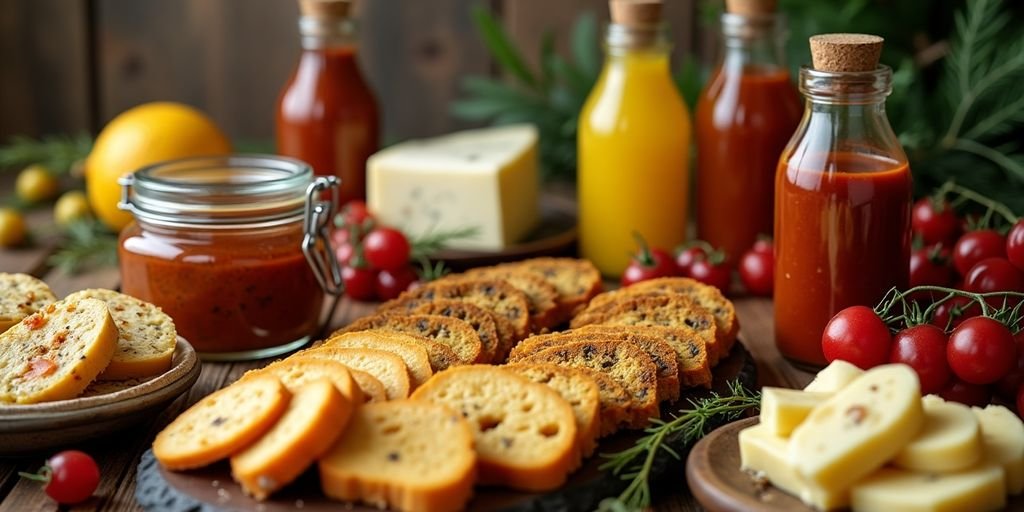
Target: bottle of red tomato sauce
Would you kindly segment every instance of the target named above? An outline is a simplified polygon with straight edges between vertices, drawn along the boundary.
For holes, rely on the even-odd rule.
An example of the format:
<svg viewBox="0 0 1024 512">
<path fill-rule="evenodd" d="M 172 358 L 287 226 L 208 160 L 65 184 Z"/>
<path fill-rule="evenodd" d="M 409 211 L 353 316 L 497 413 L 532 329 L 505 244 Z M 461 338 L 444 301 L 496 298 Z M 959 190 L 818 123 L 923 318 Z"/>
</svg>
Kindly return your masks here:
<svg viewBox="0 0 1024 512">
<path fill-rule="evenodd" d="M 821 347 L 822 332 L 830 318 L 839 310 L 852 305 L 875 305 L 892 286 L 906 288 L 911 237 L 910 218 L 912 180 L 905 154 L 888 121 L 885 111 L 885 98 L 891 93 L 892 69 L 879 63 L 883 40 L 878 36 L 858 34 L 829 34 L 810 37 L 813 67 L 802 67 L 798 86 L 806 99 L 805 111 L 798 129 L 781 156 L 776 175 L 775 223 L 776 249 L 775 327 L 776 343 L 782 354 L 795 363 L 818 368 L 826 363 Z"/>
</svg>

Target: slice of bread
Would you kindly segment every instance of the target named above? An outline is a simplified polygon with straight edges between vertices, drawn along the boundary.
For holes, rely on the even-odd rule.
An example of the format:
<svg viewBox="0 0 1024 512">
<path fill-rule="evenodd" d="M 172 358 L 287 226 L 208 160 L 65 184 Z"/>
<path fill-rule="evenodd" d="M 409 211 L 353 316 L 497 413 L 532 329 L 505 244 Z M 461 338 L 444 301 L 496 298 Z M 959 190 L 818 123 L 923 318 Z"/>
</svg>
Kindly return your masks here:
<svg viewBox="0 0 1024 512">
<path fill-rule="evenodd" d="M 452 368 L 438 374 L 413 393 L 412 398 L 447 405 L 467 418 L 474 432 L 478 457 L 479 482 L 486 485 L 500 485 L 524 491 L 544 491 L 556 489 L 564 484 L 570 471 L 579 464 L 580 454 L 576 441 L 575 417 L 571 406 L 555 391 L 499 367 L 483 365 L 472 365 Z"/>
<path fill-rule="evenodd" d="M 502 367 L 539 384 L 543 384 L 553 389 L 573 407 L 577 428 L 577 443 L 583 456 L 588 457 L 593 454 L 597 446 L 597 439 L 600 434 L 600 393 L 597 383 L 585 372 L 579 369 L 563 367 L 549 364 L 511 364 Z"/>
<path fill-rule="evenodd" d="M 27 274 L 17 273 L 0 273 L 0 334 L 25 318 L 57 300 L 55 296 L 46 283 Z"/>
<path fill-rule="evenodd" d="M 240 378 L 239 382 L 253 377 L 268 375 L 276 377 L 292 393 L 297 392 L 299 388 L 313 381 L 323 379 L 330 380 L 351 403 L 358 404 L 365 401 L 360 388 L 345 365 L 334 361 L 321 359 L 289 357 L 270 364 L 264 368 L 248 371 Z"/>
<path fill-rule="evenodd" d="M 378 311 L 382 312 L 397 310 L 409 312 L 423 303 L 439 299 L 451 299 L 467 301 L 494 313 L 499 317 L 507 321 L 511 332 L 505 332 L 503 325 L 498 325 L 499 337 L 517 340 L 528 336 L 530 326 L 529 301 L 525 294 L 504 281 L 489 279 L 460 279 L 436 281 L 404 293 L 397 298 L 381 305 Z"/>
<path fill-rule="evenodd" d="M 409 512 L 451 512 L 465 509 L 472 494 L 476 468 L 473 433 L 468 422 L 448 407 L 423 401 L 400 400 L 391 402 L 368 404 L 356 409 L 346 431 L 321 459 L 318 465 L 322 490 L 328 497 L 346 501 L 361 501 L 382 509 L 387 508 Z"/>
<path fill-rule="evenodd" d="M 558 325 L 570 318 L 596 295 L 601 291 L 603 284 L 600 273 L 592 263 L 584 259 L 561 258 L 549 258 L 545 257 L 498 265 L 496 268 L 522 270 L 532 273 L 544 279 L 555 287 L 558 293 L 558 303 L 560 307 L 560 314 Z"/>
<path fill-rule="evenodd" d="M 87 289 L 70 294 L 66 299 L 71 300 L 90 298 L 101 300 L 106 303 L 119 332 L 117 348 L 109 365 L 98 378 L 102 380 L 113 380 L 144 377 L 159 375 L 170 369 L 177 338 L 177 334 L 172 319 L 158 307 L 130 296 L 106 289 Z"/>
<path fill-rule="evenodd" d="M 118 331 L 105 303 L 95 299 L 57 301 L 26 317 L 0 335 L 0 402 L 26 404 L 75 398 L 108 366 L 117 345 Z"/>
<path fill-rule="evenodd" d="M 264 500 L 271 494 L 293 481 L 329 449 L 345 428 L 356 405 L 349 402 L 330 381 L 325 379 L 312 382 L 303 386 L 292 396 L 286 409 L 274 425 L 255 442 L 230 458 L 231 474 L 246 493 L 260 500 Z"/>
<path fill-rule="evenodd" d="M 378 314 L 373 316 L 361 318 L 331 335 L 375 329 L 384 329 L 421 336 L 446 346 L 452 350 L 458 359 L 458 364 L 471 364 L 479 361 L 483 354 L 481 339 L 468 323 L 457 318 L 434 315 L 414 315 Z"/>
<path fill-rule="evenodd" d="M 630 340 L 652 339 L 667 344 L 675 353 L 678 372 L 678 380 L 680 385 L 685 387 L 698 386 L 710 387 L 712 380 L 712 374 L 707 357 L 704 340 L 697 332 L 687 328 L 672 328 L 649 326 L 625 326 L 594 324 L 581 327 L 572 331 L 581 335 L 604 334 L 621 335 Z M 647 342 L 638 341 L 642 344 Z"/>
<path fill-rule="evenodd" d="M 368 348 L 390 352 L 400 357 L 406 365 L 409 373 L 411 389 L 414 389 L 428 380 L 433 373 L 429 352 L 439 352 L 447 355 L 442 356 L 442 360 L 446 359 L 452 361 L 456 359 L 455 354 L 448 347 L 422 337 L 382 330 L 370 330 L 343 334 L 329 339 L 322 344 L 327 345 L 348 348 Z"/>
<path fill-rule="evenodd" d="M 380 381 L 385 387 L 388 400 L 393 400 L 408 397 L 410 392 L 410 382 L 407 368 L 402 359 L 396 355 L 381 350 L 362 348 L 347 348 L 332 346 L 320 346 L 299 352 L 291 358 L 311 358 L 332 360 L 343 364 L 348 367 L 368 373 Z"/>
<path fill-rule="evenodd" d="M 649 426 L 649 418 L 659 418 L 657 388 L 657 370 L 650 357 L 638 347 L 630 343 L 612 342 L 575 342 L 546 349 L 524 358 L 520 362 L 535 363 L 546 363 L 570 367 L 585 368 L 605 373 L 626 389 L 631 399 L 628 411 L 628 425 L 632 428 L 645 428 Z"/>
<path fill-rule="evenodd" d="M 467 271 L 463 276 L 470 279 L 479 278 L 503 280 L 524 293 L 528 298 L 530 310 L 531 332 L 541 332 L 558 324 L 561 318 L 558 300 L 559 296 L 556 288 L 541 277 L 527 271 L 495 267 L 481 267 Z"/>
<path fill-rule="evenodd" d="M 411 312 L 416 314 L 446 316 L 459 319 L 469 324 L 476 332 L 480 339 L 482 346 L 482 354 L 479 362 L 486 363 L 495 362 L 499 356 L 499 345 L 500 341 L 497 331 L 497 325 L 494 319 L 495 314 L 471 303 L 464 301 L 442 299 L 424 303 Z"/>
<path fill-rule="evenodd" d="M 522 342 L 514 349 L 515 354 L 509 357 L 510 362 L 514 362 L 546 349 L 580 341 L 604 341 L 620 343 L 632 343 L 648 354 L 657 369 L 657 389 L 658 401 L 674 401 L 678 399 L 680 390 L 679 371 L 676 354 L 672 347 L 660 340 L 653 337 L 610 330 L 583 329 L 531 336 Z"/>
<path fill-rule="evenodd" d="M 388 400 L 386 388 L 381 381 L 372 375 L 363 371 L 349 368 L 349 372 L 362 392 L 364 402 L 382 402 Z"/>
<path fill-rule="evenodd" d="M 286 409 L 291 395 L 278 379 L 272 375 L 266 374 L 243 379 L 205 397 L 181 414 L 157 435 L 152 446 L 154 456 L 165 467 L 172 470 L 181 470 L 202 467 L 225 458 L 242 450 L 257 440 L 275 424 Z"/>
<path fill-rule="evenodd" d="M 587 375 L 598 385 L 600 409 L 600 426 L 599 437 L 611 435 L 630 423 L 630 414 L 632 399 L 626 388 L 608 375 L 599 371 L 583 368 L 572 368 Z M 520 364 L 530 364 L 528 363 L 516 363 Z"/>
</svg>

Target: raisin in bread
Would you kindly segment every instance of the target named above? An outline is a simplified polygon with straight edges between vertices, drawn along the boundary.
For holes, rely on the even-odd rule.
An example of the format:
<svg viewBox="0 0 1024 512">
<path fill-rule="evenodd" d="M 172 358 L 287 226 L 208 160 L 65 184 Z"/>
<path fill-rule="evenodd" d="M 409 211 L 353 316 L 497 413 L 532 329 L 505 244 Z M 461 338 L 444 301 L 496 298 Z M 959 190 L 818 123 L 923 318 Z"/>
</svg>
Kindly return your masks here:
<svg viewBox="0 0 1024 512">
<path fill-rule="evenodd" d="M 177 335 L 173 320 L 158 307 L 130 296 L 106 289 L 88 289 L 70 294 L 67 299 L 91 298 L 105 301 L 119 331 L 117 348 L 109 365 L 99 377 L 102 381 L 153 376 L 167 371 L 171 366 Z"/>
<path fill-rule="evenodd" d="M 465 508 L 472 494 L 477 461 L 472 430 L 468 422 L 449 407 L 422 401 L 401 400 L 364 405 L 355 411 L 345 432 L 320 460 L 318 464 L 321 486 L 327 497 L 345 501 L 361 501 L 382 509 L 386 508 L 410 512 L 454 512 Z"/>
<path fill-rule="evenodd" d="M 25 318 L 57 300 L 55 296 L 46 283 L 29 275 L 20 273 L 0 273 L 0 334 Z"/>
<path fill-rule="evenodd" d="M 0 402 L 26 404 L 75 398 L 108 366 L 117 345 L 118 331 L 105 303 L 95 299 L 80 299 L 55 302 L 26 317 L 0 335 Z"/>
<path fill-rule="evenodd" d="M 569 319 L 580 309 L 602 290 L 603 285 L 600 273 L 592 263 L 586 260 L 566 258 L 549 258 L 545 257 L 498 265 L 496 269 L 526 271 L 544 279 L 554 286 L 558 294 L 557 300 L 560 309 L 558 325 Z"/>
<path fill-rule="evenodd" d="M 650 339 L 666 344 L 672 349 L 676 357 L 679 384 L 686 387 L 697 386 L 711 387 L 712 375 L 707 356 L 703 339 L 694 330 L 683 328 L 672 328 L 649 326 L 627 326 L 594 324 L 571 330 L 581 336 L 606 335 L 623 336 L 628 340 L 634 340 L 639 344 L 650 343 Z"/>
<path fill-rule="evenodd" d="M 395 310 L 409 312 L 426 302 L 441 299 L 450 299 L 467 301 L 494 313 L 505 321 L 498 325 L 499 336 L 506 340 L 517 340 L 528 336 L 530 323 L 528 299 L 525 294 L 506 282 L 487 279 L 461 279 L 436 281 L 409 291 L 405 292 L 397 298 L 381 305 L 378 311 L 384 312 Z"/>
<path fill-rule="evenodd" d="M 428 380 L 433 373 L 429 351 L 439 352 L 443 350 L 448 355 L 444 359 L 455 361 L 455 354 L 447 347 L 421 337 L 394 332 L 379 330 L 370 330 L 343 334 L 328 339 L 322 345 L 334 346 L 344 348 L 369 348 L 389 352 L 400 357 L 406 365 L 410 379 L 410 387 L 414 389 Z"/>
<path fill-rule="evenodd" d="M 357 320 L 333 334 L 332 336 L 344 333 L 375 329 L 393 330 L 399 332 L 417 335 L 447 346 L 457 357 L 457 364 L 470 364 L 478 362 L 483 355 L 482 344 L 478 335 L 468 323 L 457 318 L 434 315 L 414 315 L 379 314 Z"/>
<path fill-rule="evenodd" d="M 410 392 L 410 382 L 406 365 L 401 358 L 391 353 L 381 350 L 362 348 L 345 348 L 333 346 L 321 346 L 301 351 L 290 358 L 305 358 L 324 359 L 339 362 L 348 367 L 368 373 L 380 381 L 385 387 L 388 400 L 407 398 Z"/>
<path fill-rule="evenodd" d="M 412 398 L 450 406 L 468 420 L 474 432 L 478 457 L 479 484 L 500 485 L 527 491 L 544 491 L 556 489 L 564 484 L 570 471 L 579 464 L 580 454 L 576 441 L 575 417 L 571 406 L 554 390 L 496 366 L 471 365 L 452 368 L 436 375 L 413 393 Z"/>
<path fill-rule="evenodd" d="M 528 272 L 492 267 L 482 267 L 466 272 L 463 276 L 470 279 L 479 278 L 503 280 L 524 293 L 529 301 L 531 328 L 531 332 L 541 332 L 558 324 L 561 319 L 559 306 L 557 301 L 559 296 L 556 288 L 541 277 Z"/>
<path fill-rule="evenodd" d="M 304 385 L 316 380 L 325 379 L 330 380 L 350 402 L 357 404 L 365 401 L 360 388 L 349 371 L 348 367 L 338 362 L 324 359 L 298 358 L 293 356 L 274 362 L 263 368 L 249 371 L 240 378 L 239 382 L 252 378 L 269 375 L 278 378 L 290 392 L 295 392 Z"/>
<path fill-rule="evenodd" d="M 486 363 L 494 362 L 498 359 L 500 351 L 499 346 L 500 342 L 497 330 L 497 325 L 494 319 L 494 314 L 480 307 L 464 301 L 450 300 L 436 300 L 421 305 L 411 312 L 415 314 L 434 315 L 456 318 L 469 324 L 476 332 L 481 342 L 482 348 L 482 354 L 479 362 Z"/>
<path fill-rule="evenodd" d="M 543 384 L 553 389 L 573 407 L 577 428 L 577 440 L 582 456 L 589 457 L 597 448 L 597 439 L 600 434 L 600 404 L 598 383 L 583 370 L 547 364 L 510 364 L 502 367 L 539 384 Z"/>
</svg>

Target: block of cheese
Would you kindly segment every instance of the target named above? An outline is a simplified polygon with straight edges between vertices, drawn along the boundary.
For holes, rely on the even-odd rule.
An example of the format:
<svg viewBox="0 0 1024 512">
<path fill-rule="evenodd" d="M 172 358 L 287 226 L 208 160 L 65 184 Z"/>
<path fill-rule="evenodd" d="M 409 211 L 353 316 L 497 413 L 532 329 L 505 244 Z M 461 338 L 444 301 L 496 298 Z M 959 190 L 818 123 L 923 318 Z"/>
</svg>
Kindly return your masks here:
<svg viewBox="0 0 1024 512">
<path fill-rule="evenodd" d="M 418 237 L 428 233 L 476 227 L 476 236 L 451 242 L 450 247 L 459 249 L 498 250 L 522 240 L 538 224 L 538 213 L 537 130 L 531 125 L 521 124 L 464 131 L 430 139 L 409 141 L 391 146 L 371 156 L 367 163 L 367 204 L 381 223 L 398 227 L 409 236 Z"/>
<path fill-rule="evenodd" d="M 928 472 L 952 472 L 966 469 L 974 465 L 981 459 L 982 451 L 980 431 L 977 419 L 969 407 L 953 402 L 947 402 L 935 395 L 929 395 L 921 399 L 925 417 L 921 431 L 916 438 L 903 448 L 893 461 L 894 465 L 904 469 Z"/>
<path fill-rule="evenodd" d="M 1005 471 L 1007 493 L 1014 495 L 1020 494 L 1024 489 L 1024 425 L 1016 415 L 1005 407 L 994 405 L 989 405 L 983 409 L 974 407 L 973 411 L 978 420 L 980 425 L 986 461 L 1002 465 Z"/>
<path fill-rule="evenodd" d="M 818 393 L 771 387 L 763 387 L 760 411 L 760 423 L 765 426 L 776 435 L 788 438 L 792 431 L 805 420 L 813 408 L 825 401 L 832 394 L 828 393 Z"/>
<path fill-rule="evenodd" d="M 762 473 L 774 487 L 797 497 L 806 504 L 820 510 L 829 510 L 849 506 L 849 494 L 843 490 L 831 491 L 809 481 L 799 474 L 788 460 L 788 441 L 772 432 L 770 427 L 764 423 L 742 430 L 739 435 L 739 443 L 742 469 Z"/>
<path fill-rule="evenodd" d="M 1006 495 L 1001 468 L 997 465 L 983 464 L 961 472 L 949 473 L 914 472 L 891 468 L 884 468 L 852 487 L 851 494 L 852 509 L 858 512 L 982 512 L 1000 510 L 1006 505 Z"/>
<path fill-rule="evenodd" d="M 790 440 L 790 460 L 804 477 L 826 488 L 837 489 L 848 486 L 880 468 L 917 435 L 923 422 L 920 388 L 917 373 L 907 365 L 890 364 L 876 367 L 866 372 L 813 410 L 806 420 L 793 431 Z"/>
<path fill-rule="evenodd" d="M 864 373 L 864 371 L 850 363 L 842 360 L 835 360 L 828 366 L 819 372 L 812 381 L 803 391 L 814 392 L 835 393 Z"/>
</svg>

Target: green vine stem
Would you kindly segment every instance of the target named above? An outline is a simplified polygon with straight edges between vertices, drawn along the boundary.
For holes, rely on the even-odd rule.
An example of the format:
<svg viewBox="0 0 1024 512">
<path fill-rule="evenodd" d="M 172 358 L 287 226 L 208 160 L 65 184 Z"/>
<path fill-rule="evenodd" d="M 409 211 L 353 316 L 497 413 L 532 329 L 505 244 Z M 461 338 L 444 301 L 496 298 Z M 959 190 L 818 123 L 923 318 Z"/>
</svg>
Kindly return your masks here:
<svg viewBox="0 0 1024 512">
<path fill-rule="evenodd" d="M 1018 220 L 1018 216 L 1006 205 L 990 198 L 973 190 L 957 184 L 953 181 L 947 181 L 936 191 L 933 197 L 942 199 L 951 193 L 957 196 L 950 204 L 955 207 L 961 205 L 968 201 L 971 201 L 985 207 L 987 212 L 982 220 L 982 225 L 986 225 L 991 218 L 993 213 L 997 213 L 1010 224 L 1014 224 Z"/>
<path fill-rule="evenodd" d="M 912 325 L 930 320 L 939 306 L 957 296 L 968 298 L 970 301 L 966 306 L 977 304 L 980 308 L 983 316 L 994 318 L 1008 311 L 993 307 L 987 299 L 1002 299 L 1005 305 L 1008 298 L 1019 298 L 1024 299 L 1024 293 L 1007 291 L 980 293 L 969 292 L 941 286 L 920 285 L 901 292 L 895 287 L 888 292 L 874 309 L 876 313 L 888 326 L 897 323 L 903 325 Z M 945 295 L 928 306 L 920 315 L 908 316 L 908 312 L 912 309 L 907 300 L 910 295 L 931 292 L 941 293 Z M 1012 319 L 1019 314 L 1020 305 L 1009 311 Z M 902 310 L 902 314 L 893 314 L 897 306 Z"/>
</svg>

